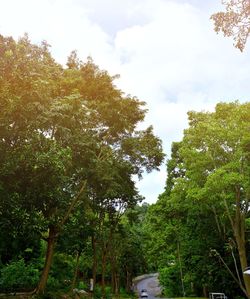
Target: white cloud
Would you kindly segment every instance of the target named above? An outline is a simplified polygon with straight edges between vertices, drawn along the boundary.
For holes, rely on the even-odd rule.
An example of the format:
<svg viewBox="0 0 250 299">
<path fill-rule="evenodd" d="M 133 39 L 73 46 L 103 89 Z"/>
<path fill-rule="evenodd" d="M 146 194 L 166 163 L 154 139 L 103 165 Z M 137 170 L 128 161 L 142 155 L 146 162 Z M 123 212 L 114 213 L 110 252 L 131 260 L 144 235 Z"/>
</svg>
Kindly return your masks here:
<svg viewBox="0 0 250 299">
<path fill-rule="evenodd" d="M 121 85 L 125 90 L 137 95 L 148 103 L 149 111 L 146 121 L 153 124 L 158 135 L 163 139 L 165 151 L 170 154 L 171 142 L 181 140 L 182 132 L 187 125 L 187 110 L 213 110 L 216 103 L 222 100 L 227 101 L 239 98 L 244 100 L 250 89 L 248 84 L 249 80 L 248 70 L 250 65 L 247 52 L 243 54 L 232 47 L 232 41 L 217 35 L 213 32 L 213 27 L 209 19 L 210 15 L 204 11 L 190 5 L 167 1 L 148 1 L 144 12 L 151 15 L 151 21 L 147 24 L 130 27 L 117 33 L 115 44 L 115 49 L 120 54 L 122 63 L 121 68 Z M 163 176 L 155 174 L 147 176 L 145 180 L 139 183 L 140 188 L 149 201 L 156 200 L 158 194 L 163 191 L 166 178 L 164 169 L 162 169 Z"/>
</svg>

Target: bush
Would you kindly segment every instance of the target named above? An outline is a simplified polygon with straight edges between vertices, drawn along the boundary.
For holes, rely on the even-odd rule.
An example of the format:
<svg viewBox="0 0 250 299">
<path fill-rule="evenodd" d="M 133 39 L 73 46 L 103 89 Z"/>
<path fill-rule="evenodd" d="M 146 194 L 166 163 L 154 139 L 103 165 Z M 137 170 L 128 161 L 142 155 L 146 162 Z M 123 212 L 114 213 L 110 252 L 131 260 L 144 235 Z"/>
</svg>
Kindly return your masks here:
<svg viewBox="0 0 250 299">
<path fill-rule="evenodd" d="M 56 278 L 51 275 L 50 276 L 49 274 L 47 283 L 46 287 L 46 290 L 50 291 L 50 290 L 54 291 L 53 290 L 61 289 L 62 287 L 62 285 L 60 281 Z"/>
<path fill-rule="evenodd" d="M 59 292 L 51 291 L 47 291 L 43 294 L 35 295 L 32 296 L 32 299 L 59 299 L 63 298 L 63 293 Z"/>
<path fill-rule="evenodd" d="M 78 289 L 83 290 L 87 290 L 88 288 L 87 284 L 85 282 L 81 281 L 80 281 L 78 285 Z"/>
<path fill-rule="evenodd" d="M 13 261 L 9 264 L 3 267 L 0 272 L 0 290 L 3 292 L 15 291 L 26 290 L 30 290 L 34 288 L 37 284 L 39 279 L 39 271 L 31 264 L 26 265 L 24 259 L 21 259 L 17 261 Z"/>
<path fill-rule="evenodd" d="M 112 297 L 112 290 L 110 286 L 106 286 L 105 289 L 105 298 L 107 299 L 111 299 Z"/>
<path fill-rule="evenodd" d="M 95 285 L 94 289 L 93 294 L 94 299 L 98 299 L 102 297 L 102 291 L 100 286 L 99 285 Z"/>
<path fill-rule="evenodd" d="M 160 284 L 163 286 L 164 290 L 163 289 L 164 295 L 165 295 L 169 297 L 181 296 L 182 295 L 181 282 L 178 268 L 176 265 L 172 265 L 161 269 L 159 272 L 160 272 L 159 281 L 160 279 Z"/>
<path fill-rule="evenodd" d="M 55 253 L 54 256 L 53 261 L 48 280 L 47 287 L 48 290 L 61 289 L 67 289 L 70 287 L 74 273 L 74 260 L 72 256 L 62 253 Z"/>
<path fill-rule="evenodd" d="M 94 299 L 98 299 L 102 298 L 102 291 L 101 286 L 97 285 L 96 285 L 94 289 L 93 295 Z M 112 292 L 111 287 L 107 286 L 105 288 L 105 298 L 107 299 L 111 299 L 112 297 Z"/>
<path fill-rule="evenodd" d="M 121 287 L 119 291 L 119 298 L 137 298 L 136 294 L 132 291 L 128 293 L 125 288 Z"/>
</svg>

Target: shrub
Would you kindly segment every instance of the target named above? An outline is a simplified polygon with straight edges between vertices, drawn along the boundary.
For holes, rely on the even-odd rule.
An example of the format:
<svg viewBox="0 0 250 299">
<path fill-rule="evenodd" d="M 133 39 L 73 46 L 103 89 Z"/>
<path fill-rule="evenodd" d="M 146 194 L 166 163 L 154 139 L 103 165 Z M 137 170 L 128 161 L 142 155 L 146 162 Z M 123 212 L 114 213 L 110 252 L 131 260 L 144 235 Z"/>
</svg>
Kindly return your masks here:
<svg viewBox="0 0 250 299">
<path fill-rule="evenodd" d="M 102 296 L 102 291 L 100 286 L 99 285 L 95 285 L 94 289 L 93 294 L 94 299 L 100 299 Z"/>
<path fill-rule="evenodd" d="M 105 298 L 107 299 L 111 299 L 112 297 L 112 290 L 110 286 L 106 286 L 105 289 Z"/>
<path fill-rule="evenodd" d="M 99 299 L 103 297 L 102 295 L 102 291 L 101 287 L 102 286 L 96 285 L 94 289 L 93 295 L 94 299 Z M 111 299 L 112 297 L 112 291 L 110 286 L 106 286 L 105 289 L 105 298 L 107 299 Z"/>
<path fill-rule="evenodd" d="M 78 285 L 78 289 L 85 290 L 89 289 L 88 288 L 87 284 L 85 282 L 81 281 L 80 281 Z"/>
<path fill-rule="evenodd" d="M 169 297 L 179 296 L 182 295 L 181 288 L 181 284 L 179 272 L 177 267 L 175 266 L 177 265 L 173 265 L 163 268 L 159 271 L 160 273 L 159 280 L 164 289 L 164 295 L 166 295 Z"/>
<path fill-rule="evenodd" d="M 74 260 L 72 256 L 62 253 L 55 253 L 53 260 L 53 263 L 50 272 L 47 287 L 49 290 L 58 289 L 62 289 L 66 288 L 66 289 L 70 286 L 72 279 L 74 275 Z"/>
<path fill-rule="evenodd" d="M 13 291 L 26 290 L 30 290 L 36 286 L 38 282 L 39 278 L 39 271 L 31 264 L 27 264 L 26 266 L 24 259 L 21 259 L 17 261 L 13 261 L 9 264 L 3 267 L 0 272 L 0 290 L 4 292 Z"/>
</svg>

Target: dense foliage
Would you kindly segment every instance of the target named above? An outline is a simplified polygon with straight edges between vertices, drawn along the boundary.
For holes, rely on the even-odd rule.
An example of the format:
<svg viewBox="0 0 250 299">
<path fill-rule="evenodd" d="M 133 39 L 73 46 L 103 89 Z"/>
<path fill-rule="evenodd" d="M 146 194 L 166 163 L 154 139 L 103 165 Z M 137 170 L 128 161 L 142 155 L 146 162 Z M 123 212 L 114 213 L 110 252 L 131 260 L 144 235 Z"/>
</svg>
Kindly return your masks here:
<svg viewBox="0 0 250 299">
<path fill-rule="evenodd" d="M 181 295 L 202 295 L 207 296 L 209 292 L 223 292 L 234 298 L 240 294 L 249 297 L 250 293 L 250 286 L 249 275 L 242 275 L 249 263 L 249 239 L 250 161 L 249 157 L 250 133 L 250 103 L 242 104 L 237 102 L 229 104 L 221 103 L 217 105 L 215 112 L 189 112 L 189 128 L 185 130 L 183 141 L 172 144 L 172 158 L 167 163 L 168 174 L 166 190 L 159 198 L 158 202 L 150 207 L 147 217 L 148 227 L 151 237 L 148 243 L 149 262 L 157 261 L 156 265 L 160 272 L 160 278 L 168 296 Z"/>
<path fill-rule="evenodd" d="M 134 176 L 141 178 L 144 171 L 150 172 L 161 164 L 163 157 L 161 142 L 153 133 L 152 126 L 140 131 L 136 129 L 139 122 L 143 121 L 145 113 L 144 103 L 133 97 L 127 96 L 115 86 L 114 81 L 117 77 L 112 77 L 105 71 L 100 70 L 90 58 L 84 63 L 72 52 L 65 67 L 55 62 L 49 51 L 49 45 L 44 41 L 40 46 L 31 44 L 27 36 L 16 41 L 12 38 L 0 36 L 0 199 L 0 252 L 2 268 L 2 286 L 9 275 L 16 267 L 29 278 L 31 271 L 40 272 L 40 280 L 35 274 L 29 287 L 36 287 L 36 292 L 43 293 L 48 283 L 54 285 L 71 280 L 74 285 L 78 274 L 79 263 L 86 257 L 84 262 L 85 266 L 86 278 L 93 277 L 95 283 L 98 273 L 102 276 L 102 289 L 104 293 L 106 274 L 110 265 L 117 265 L 112 271 L 114 277 L 121 269 L 121 263 L 111 263 L 109 253 L 111 249 L 118 254 L 111 257 L 119 259 L 123 252 L 118 240 L 122 240 L 122 230 L 119 226 L 123 215 L 127 209 L 136 205 L 141 199 L 135 186 Z M 52 265 L 56 245 L 56 256 L 58 261 L 56 275 L 54 270 L 56 259 Z M 76 256 L 76 271 L 72 267 L 72 256 Z M 8 289 L 19 287 L 14 283 L 9 282 Z M 29 280 L 25 284 L 20 283 L 19 288 L 24 289 Z M 130 277 L 127 284 L 132 282 Z"/>
</svg>

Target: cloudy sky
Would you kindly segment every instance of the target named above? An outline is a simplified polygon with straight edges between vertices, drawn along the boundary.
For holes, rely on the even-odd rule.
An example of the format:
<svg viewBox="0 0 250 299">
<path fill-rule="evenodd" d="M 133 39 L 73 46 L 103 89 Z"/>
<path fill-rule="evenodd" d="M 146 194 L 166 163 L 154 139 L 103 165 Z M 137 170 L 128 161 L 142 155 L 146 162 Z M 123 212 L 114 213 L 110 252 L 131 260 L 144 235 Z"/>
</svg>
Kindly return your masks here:
<svg viewBox="0 0 250 299">
<path fill-rule="evenodd" d="M 250 90 L 250 45 L 243 54 L 232 46 L 232 40 L 216 34 L 213 30 L 213 24 L 209 19 L 211 14 L 222 8 L 220 0 L 41 0 L 0 0 L 1 7 L 0 14 L 0 35 L 10 35 L 17 38 L 27 32 L 32 42 L 39 43 L 44 39 L 52 46 L 51 51 L 58 62 L 65 63 L 68 55 L 75 48 L 83 61 L 90 55 L 101 68 L 108 70 L 110 74 L 120 74 L 121 78 L 115 83 L 125 92 L 147 102 L 148 113 L 144 126 L 152 124 L 156 133 L 163 141 L 164 149 L 169 158 L 171 143 L 182 138 L 183 129 L 187 126 L 186 112 L 190 110 L 207 110 L 212 111 L 217 102 L 234 100 L 247 101 Z M 161 171 L 146 175 L 142 181 L 138 183 L 138 187 L 149 203 L 155 202 L 159 194 L 163 192 L 166 178 L 165 166 L 163 164 Z"/>
</svg>

